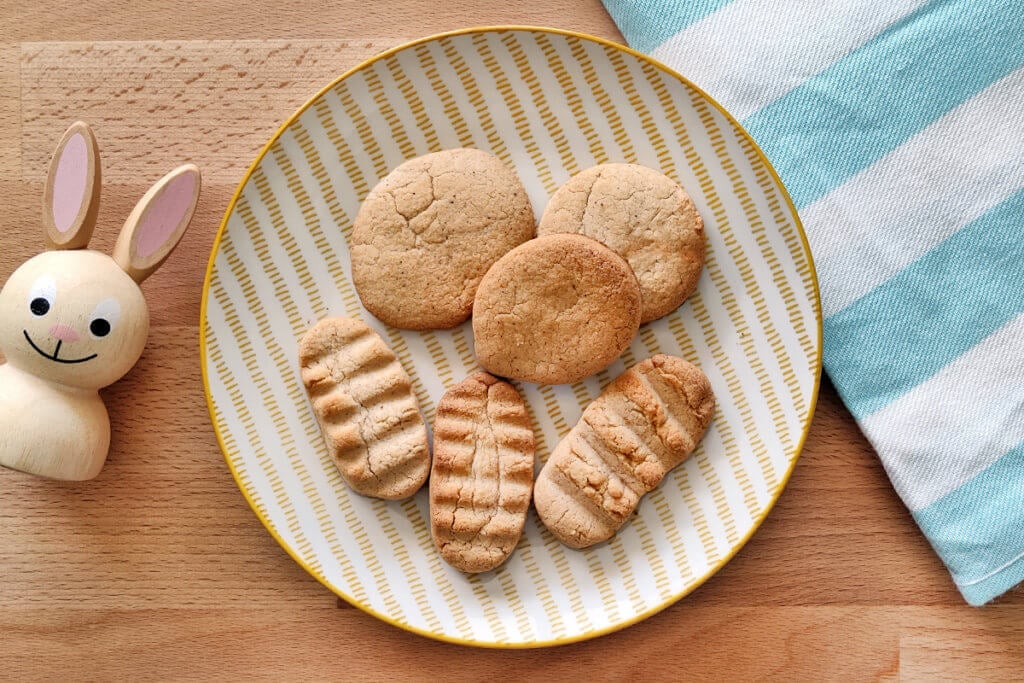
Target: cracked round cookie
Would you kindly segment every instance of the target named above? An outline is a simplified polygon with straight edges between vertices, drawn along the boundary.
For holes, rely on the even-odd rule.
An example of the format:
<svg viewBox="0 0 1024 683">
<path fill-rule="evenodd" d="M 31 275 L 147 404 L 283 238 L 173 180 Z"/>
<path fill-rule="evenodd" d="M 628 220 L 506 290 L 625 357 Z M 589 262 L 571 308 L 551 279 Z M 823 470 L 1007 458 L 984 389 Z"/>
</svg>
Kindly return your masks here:
<svg viewBox="0 0 1024 683">
<path fill-rule="evenodd" d="M 404 162 L 379 182 L 364 200 L 354 222 L 350 245 L 353 284 L 364 306 L 381 321 L 403 329 L 448 329 L 468 319 L 477 287 L 489 267 L 509 250 L 533 237 L 535 224 L 530 202 L 519 178 L 495 156 L 477 149 L 456 149 L 434 153 Z"/>
<path fill-rule="evenodd" d="M 570 178 L 551 198 L 538 227 L 538 236 L 560 233 L 579 233 L 598 240 L 624 258 L 632 268 L 639 283 L 643 299 L 642 322 L 654 320 L 674 311 L 695 289 L 704 263 L 705 238 L 703 222 L 692 200 L 679 184 L 657 171 L 635 164 L 609 163 L 587 169 Z"/>
<path fill-rule="evenodd" d="M 473 307 L 473 326 L 476 354 L 482 366 L 496 375 L 545 384 L 572 383 L 608 366 L 628 347 L 638 330 L 641 310 L 640 288 L 629 265 L 610 249 L 587 237 L 573 234 L 559 234 L 534 239 L 515 248 L 495 263 L 482 280 Z"/>
<path fill-rule="evenodd" d="M 535 450 L 535 440 L 524 401 L 513 386 L 484 372 L 476 372 L 447 391 L 437 405 L 434 427 L 434 456 L 429 485 L 431 529 L 434 542 L 445 561 L 463 572 L 481 572 L 494 569 L 505 561 L 517 545 L 524 526 L 532 492 Z"/>
</svg>

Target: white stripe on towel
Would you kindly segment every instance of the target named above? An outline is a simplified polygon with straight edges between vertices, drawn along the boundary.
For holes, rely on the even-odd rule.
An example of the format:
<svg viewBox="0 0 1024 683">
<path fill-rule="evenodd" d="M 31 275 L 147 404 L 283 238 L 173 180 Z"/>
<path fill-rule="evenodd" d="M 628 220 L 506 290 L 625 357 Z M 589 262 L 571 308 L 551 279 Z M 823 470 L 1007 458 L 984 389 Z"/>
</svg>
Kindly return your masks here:
<svg viewBox="0 0 1024 683">
<path fill-rule="evenodd" d="M 822 291 L 822 305 L 825 318 L 841 310 L 905 268 L 944 239 L 1024 186 L 1024 168 L 1018 148 L 1024 138 L 1024 67 L 1001 79 L 937 120 L 907 142 L 819 200 L 800 210 L 801 219 L 806 226 Z"/>
<path fill-rule="evenodd" d="M 737 0 L 680 31 L 653 51 L 652 56 L 672 65 L 722 103 L 735 116 L 742 119 L 793 89 L 808 78 L 820 72 L 923 4 L 922 0 L 888 0 L 881 4 L 873 0 L 850 0 L 839 13 L 833 4 L 790 0 L 767 2 L 760 0 Z"/>
<path fill-rule="evenodd" d="M 1024 408 L 1020 396 L 1020 384 L 1024 375 L 1024 313 L 1016 317 L 930 378 L 878 412 L 864 419 L 860 425 L 879 453 L 896 489 L 912 512 L 924 508 L 969 480 L 1024 439 Z"/>
</svg>

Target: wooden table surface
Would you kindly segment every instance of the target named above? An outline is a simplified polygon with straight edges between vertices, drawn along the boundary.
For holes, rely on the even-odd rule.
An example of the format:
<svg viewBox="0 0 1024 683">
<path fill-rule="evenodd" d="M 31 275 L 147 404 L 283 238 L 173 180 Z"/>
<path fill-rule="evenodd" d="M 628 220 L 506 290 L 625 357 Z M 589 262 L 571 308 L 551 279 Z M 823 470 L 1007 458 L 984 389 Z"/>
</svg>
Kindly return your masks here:
<svg viewBox="0 0 1024 683">
<path fill-rule="evenodd" d="M 152 333 L 142 360 L 126 378 L 104 392 L 115 428 L 110 457 L 98 480 L 75 484 L 50 482 L 3 470 L 0 479 L 0 676 L 21 679 L 311 678 L 487 680 L 584 677 L 591 679 L 1009 679 L 1024 677 L 1024 590 L 983 609 L 968 608 L 889 485 L 876 457 L 826 380 L 804 454 L 786 491 L 759 532 L 734 560 L 694 594 L 643 623 L 593 641 L 540 651 L 488 651 L 435 642 L 389 626 L 340 601 L 297 566 L 265 531 L 242 498 L 220 454 L 207 414 L 200 375 L 197 327 L 204 270 L 216 228 L 244 170 L 279 124 L 325 83 L 364 58 L 413 37 L 466 26 L 505 23 L 552 25 L 622 40 L 598 0 L 539 0 L 499 3 L 446 0 L 338 1 L 326 3 L 207 0 L 203 2 L 6 0 L 0 13 L 0 192 L 5 208 L 0 237 L 0 281 L 41 248 L 40 205 L 48 158 L 61 132 L 76 117 L 91 122 L 101 143 L 104 183 L 95 248 L 108 250 L 124 218 L 149 184 L 182 160 L 194 160 L 204 171 L 204 191 L 191 230 L 168 264 L 143 285 L 152 311 Z"/>
</svg>

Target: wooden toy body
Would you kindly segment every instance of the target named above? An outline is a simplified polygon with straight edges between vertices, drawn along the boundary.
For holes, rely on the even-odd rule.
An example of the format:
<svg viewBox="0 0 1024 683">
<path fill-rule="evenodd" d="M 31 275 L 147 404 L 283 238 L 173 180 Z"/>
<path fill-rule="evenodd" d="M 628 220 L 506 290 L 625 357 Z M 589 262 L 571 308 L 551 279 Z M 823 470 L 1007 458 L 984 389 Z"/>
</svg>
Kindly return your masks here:
<svg viewBox="0 0 1024 683">
<path fill-rule="evenodd" d="M 106 459 L 110 438 L 110 425 L 107 411 L 98 393 L 94 390 L 71 388 L 42 379 L 8 364 L 0 365 L 0 465 L 39 476 L 65 480 L 84 480 L 93 478 L 99 473 Z"/>
<path fill-rule="evenodd" d="M 49 250 L 35 256 L 17 268 L 0 290 L 0 349 L 7 361 L 0 368 L 0 465 L 54 479 L 83 480 L 97 476 L 104 463 L 110 443 L 110 421 L 98 390 L 122 378 L 140 358 L 149 332 L 148 308 L 139 285 L 163 263 L 186 231 L 199 197 L 201 180 L 198 168 L 188 163 L 168 173 L 146 192 L 126 220 L 111 255 L 86 249 L 95 224 L 100 193 L 99 151 L 89 126 L 77 121 L 65 132 L 53 157 L 44 193 L 43 226 Z"/>
<path fill-rule="evenodd" d="M 109 417 L 97 390 L 119 380 L 138 361 L 150 330 L 148 308 L 139 285 L 108 255 L 92 250 L 48 251 L 29 259 L 13 273 L 0 292 L 0 347 L 8 361 L 0 367 L 0 465 L 50 478 L 79 480 L 95 477 L 105 461 L 110 438 Z M 104 321 L 101 328 L 94 325 L 99 320 Z"/>
</svg>

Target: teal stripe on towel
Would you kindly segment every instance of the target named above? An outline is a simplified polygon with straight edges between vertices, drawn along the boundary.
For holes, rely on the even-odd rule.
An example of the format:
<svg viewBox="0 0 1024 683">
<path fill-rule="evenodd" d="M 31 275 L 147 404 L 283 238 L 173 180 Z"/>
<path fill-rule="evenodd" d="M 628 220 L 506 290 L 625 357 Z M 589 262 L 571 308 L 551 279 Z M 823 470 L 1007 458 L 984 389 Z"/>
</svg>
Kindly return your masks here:
<svg viewBox="0 0 1024 683">
<path fill-rule="evenodd" d="M 972 604 L 983 604 L 993 595 L 998 595 L 1024 579 L 1024 556 L 1016 555 L 1024 545 L 1024 441 L 961 487 L 913 515 L 946 563 L 965 598 Z M 1017 408 L 1024 411 L 1024 403 Z"/>
<path fill-rule="evenodd" d="M 798 207 L 806 206 L 895 148 L 936 119 L 1024 63 L 1024 13 L 1019 0 L 980 2 L 973 0 L 942 0 L 928 4 L 890 27 L 857 50 L 743 121 L 744 126 L 754 135 L 781 176 Z"/>
<path fill-rule="evenodd" d="M 729 4 L 730 0 L 697 0 L 690 2 L 683 0 L 605 0 L 604 4 L 630 46 L 639 51 L 649 53 L 675 34 L 687 26 Z"/>
<path fill-rule="evenodd" d="M 824 320 L 826 369 L 854 416 L 859 420 L 883 407 L 929 377 L 1024 310 L 1024 189 L 1019 191 L 942 242 L 911 265 L 850 306 Z"/>
</svg>

